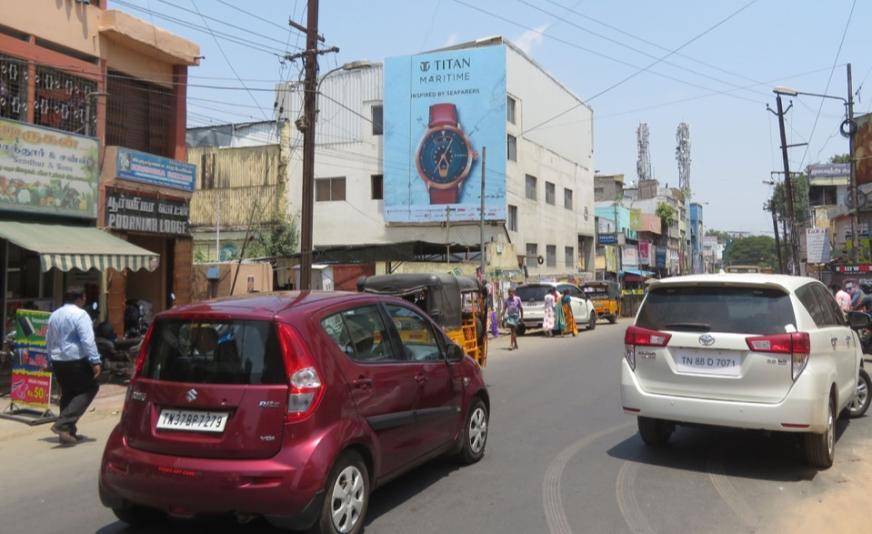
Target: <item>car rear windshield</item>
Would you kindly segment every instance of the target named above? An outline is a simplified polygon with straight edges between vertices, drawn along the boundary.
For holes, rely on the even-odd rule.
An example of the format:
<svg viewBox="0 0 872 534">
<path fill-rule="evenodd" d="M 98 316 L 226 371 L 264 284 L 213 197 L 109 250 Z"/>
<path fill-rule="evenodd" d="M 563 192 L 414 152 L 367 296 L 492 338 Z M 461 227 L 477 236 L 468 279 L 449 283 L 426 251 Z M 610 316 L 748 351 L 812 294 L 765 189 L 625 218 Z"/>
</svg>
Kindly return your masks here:
<svg viewBox="0 0 872 534">
<path fill-rule="evenodd" d="M 227 384 L 279 384 L 287 382 L 275 327 L 270 321 L 245 320 L 211 321 L 164 319 L 156 323 L 141 377 L 172 382 Z"/>
<path fill-rule="evenodd" d="M 528 285 L 526 286 L 521 286 L 516 289 L 516 295 L 524 302 L 529 302 L 544 301 L 545 296 L 551 288 L 551 286 L 545 285 Z"/>
<path fill-rule="evenodd" d="M 789 295 L 777 289 L 741 287 L 662 287 L 651 290 L 645 300 L 637 318 L 637 326 L 657 330 L 716 332 L 764 335 L 785 332 L 787 325 L 795 325 L 795 318 Z"/>
</svg>

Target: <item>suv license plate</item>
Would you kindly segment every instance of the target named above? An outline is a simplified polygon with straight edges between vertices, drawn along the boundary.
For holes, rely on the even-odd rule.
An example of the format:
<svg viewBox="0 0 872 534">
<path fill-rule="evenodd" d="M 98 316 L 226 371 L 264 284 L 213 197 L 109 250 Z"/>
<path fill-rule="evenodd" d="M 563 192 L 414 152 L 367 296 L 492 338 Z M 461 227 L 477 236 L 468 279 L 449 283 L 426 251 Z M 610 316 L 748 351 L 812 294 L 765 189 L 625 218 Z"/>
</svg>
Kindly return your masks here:
<svg viewBox="0 0 872 534">
<path fill-rule="evenodd" d="M 709 350 L 707 351 L 676 351 L 674 354 L 674 359 L 677 371 L 684 373 L 707 374 L 732 377 L 739 376 L 741 367 L 741 356 L 738 354 L 731 354 L 726 352 Z"/>
<path fill-rule="evenodd" d="M 229 415 L 229 412 L 217 412 L 167 409 L 163 409 L 160 414 L 157 424 L 157 429 L 170 430 L 176 430 L 200 432 L 223 432 Z"/>
</svg>

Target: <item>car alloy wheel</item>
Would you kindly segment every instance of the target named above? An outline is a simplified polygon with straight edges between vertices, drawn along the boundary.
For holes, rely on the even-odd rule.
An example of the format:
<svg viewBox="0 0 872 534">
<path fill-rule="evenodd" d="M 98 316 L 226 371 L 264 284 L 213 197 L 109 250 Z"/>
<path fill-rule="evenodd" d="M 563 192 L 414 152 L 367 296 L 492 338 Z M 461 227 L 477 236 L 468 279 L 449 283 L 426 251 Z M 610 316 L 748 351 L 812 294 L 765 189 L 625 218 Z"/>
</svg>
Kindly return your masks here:
<svg viewBox="0 0 872 534">
<path fill-rule="evenodd" d="M 484 409 L 478 405 L 470 418 L 468 436 L 470 448 L 474 454 L 479 454 L 482 450 L 486 442 L 487 436 L 487 419 Z"/>
<path fill-rule="evenodd" d="M 833 406 L 831 400 L 830 409 L 828 410 L 827 433 L 826 437 L 827 441 L 827 448 L 830 458 L 834 457 L 835 434 L 835 419 Z"/>
<path fill-rule="evenodd" d="M 872 385 L 869 376 L 865 370 L 862 368 L 860 369 L 855 399 L 848 405 L 848 415 L 853 418 L 859 417 L 863 416 L 869 407 L 870 399 L 870 385 Z"/>
<path fill-rule="evenodd" d="M 339 533 L 350 533 L 361 519 L 363 511 L 365 498 L 365 486 L 362 474 L 355 465 L 349 465 L 340 472 L 333 487 L 331 498 L 331 515 L 334 527 Z"/>
</svg>

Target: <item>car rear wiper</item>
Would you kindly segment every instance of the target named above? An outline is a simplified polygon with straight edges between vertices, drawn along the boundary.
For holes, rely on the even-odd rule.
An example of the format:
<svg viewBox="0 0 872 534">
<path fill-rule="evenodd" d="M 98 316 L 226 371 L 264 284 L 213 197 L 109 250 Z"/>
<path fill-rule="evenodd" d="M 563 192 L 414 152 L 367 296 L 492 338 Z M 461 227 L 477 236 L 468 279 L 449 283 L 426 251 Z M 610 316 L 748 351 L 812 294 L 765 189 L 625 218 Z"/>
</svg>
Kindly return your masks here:
<svg viewBox="0 0 872 534">
<path fill-rule="evenodd" d="M 704 323 L 677 322 L 675 323 L 668 323 L 664 325 L 664 328 L 672 330 L 684 330 L 704 332 L 709 332 L 711 329 L 711 325 Z"/>
</svg>

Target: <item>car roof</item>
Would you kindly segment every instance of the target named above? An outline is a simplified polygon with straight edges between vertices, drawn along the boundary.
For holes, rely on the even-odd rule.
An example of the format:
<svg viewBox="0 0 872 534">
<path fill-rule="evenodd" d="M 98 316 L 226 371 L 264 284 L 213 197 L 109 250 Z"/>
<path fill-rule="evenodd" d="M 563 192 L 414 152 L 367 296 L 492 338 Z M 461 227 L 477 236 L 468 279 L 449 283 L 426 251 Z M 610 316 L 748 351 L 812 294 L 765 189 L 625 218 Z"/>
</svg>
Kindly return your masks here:
<svg viewBox="0 0 872 534">
<path fill-rule="evenodd" d="M 285 311 L 321 304 L 326 304 L 341 300 L 371 299 L 375 296 L 358 293 L 341 291 L 286 291 L 284 292 L 258 293 L 241 296 L 224 297 L 176 307 L 160 314 L 161 317 L 170 317 L 203 314 L 224 314 L 232 316 L 237 316 L 271 318 Z"/>
<path fill-rule="evenodd" d="M 809 277 L 775 274 L 747 273 L 722 273 L 718 274 L 707 274 L 679 276 L 650 281 L 649 289 L 661 287 L 705 285 L 732 286 L 742 287 L 757 286 L 775 287 L 785 291 L 791 292 L 811 282 L 819 281 Z"/>
</svg>

